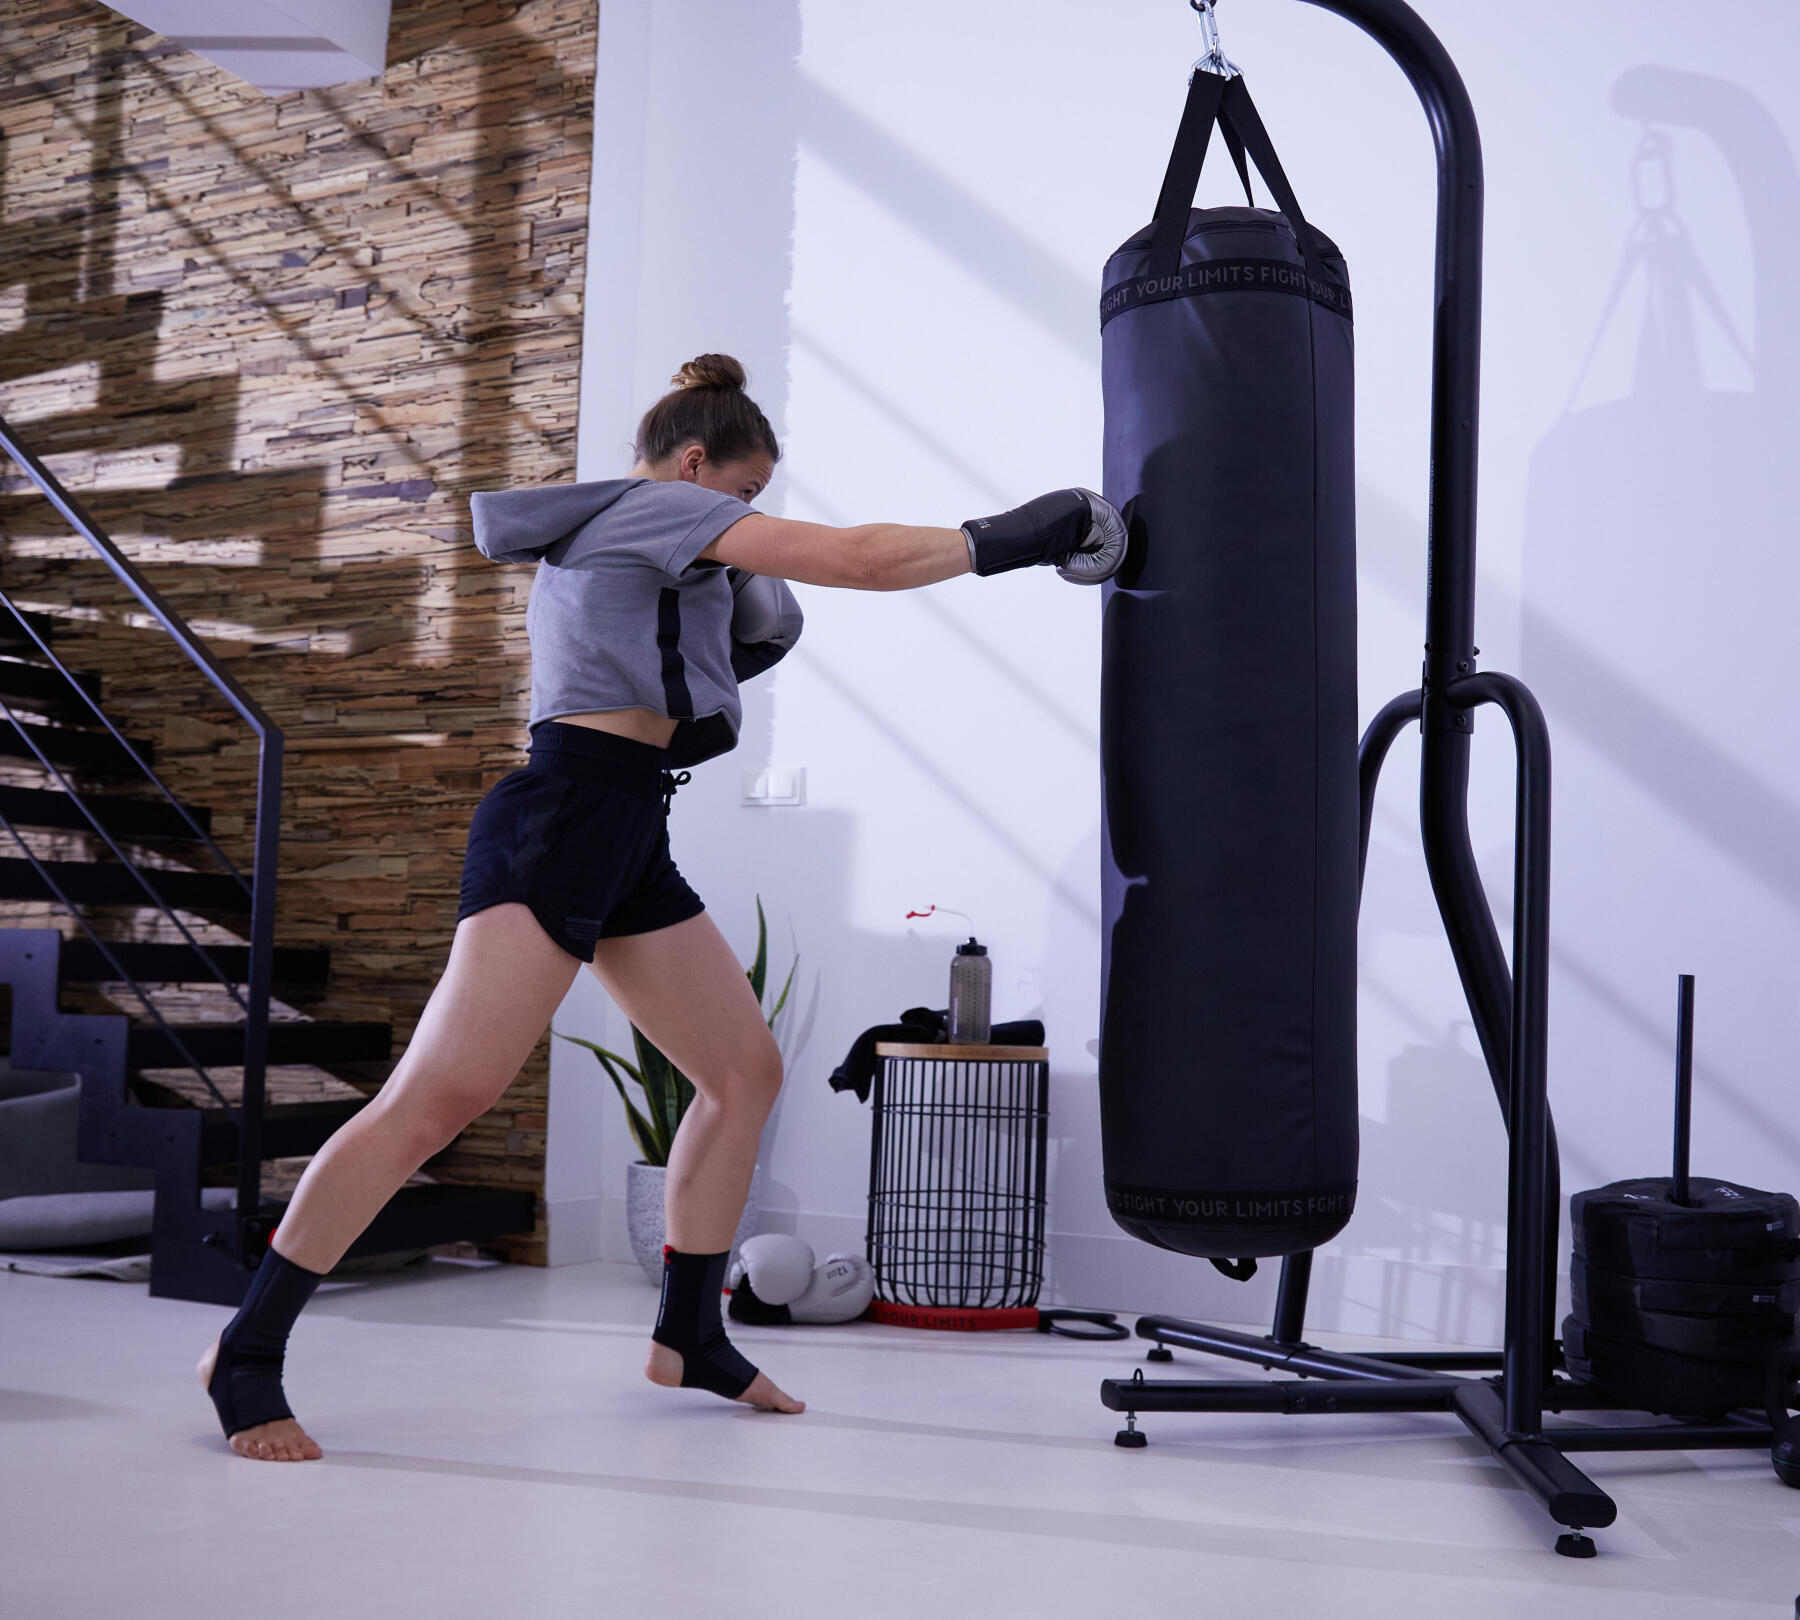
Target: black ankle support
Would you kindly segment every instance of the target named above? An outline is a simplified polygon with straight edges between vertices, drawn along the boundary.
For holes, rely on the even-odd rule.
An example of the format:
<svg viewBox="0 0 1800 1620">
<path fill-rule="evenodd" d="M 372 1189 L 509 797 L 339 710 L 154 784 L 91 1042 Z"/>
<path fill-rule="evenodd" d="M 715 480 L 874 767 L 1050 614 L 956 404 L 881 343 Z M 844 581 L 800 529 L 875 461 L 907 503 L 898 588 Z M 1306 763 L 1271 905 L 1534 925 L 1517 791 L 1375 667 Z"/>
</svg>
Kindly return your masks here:
<svg viewBox="0 0 1800 1620">
<path fill-rule="evenodd" d="M 757 1370 L 731 1344 L 722 1325 L 721 1302 L 728 1254 L 687 1254 L 665 1247 L 663 1290 L 653 1341 L 677 1351 L 683 1356 L 682 1387 L 702 1388 L 732 1400 L 742 1395 L 757 1376 Z"/>
<path fill-rule="evenodd" d="M 218 1357 L 207 1389 L 226 1435 L 293 1415 L 284 1397 L 281 1379 L 286 1342 L 295 1320 L 323 1277 L 294 1264 L 269 1247 L 238 1312 L 221 1336 Z"/>
</svg>

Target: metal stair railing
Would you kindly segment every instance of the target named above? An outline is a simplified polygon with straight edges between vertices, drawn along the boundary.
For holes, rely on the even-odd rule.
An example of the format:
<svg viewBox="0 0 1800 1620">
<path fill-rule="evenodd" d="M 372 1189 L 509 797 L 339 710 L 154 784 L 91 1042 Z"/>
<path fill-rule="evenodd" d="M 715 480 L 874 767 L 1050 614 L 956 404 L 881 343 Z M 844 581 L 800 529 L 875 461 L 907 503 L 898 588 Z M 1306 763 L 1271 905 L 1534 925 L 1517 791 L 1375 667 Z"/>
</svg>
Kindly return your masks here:
<svg viewBox="0 0 1800 1620">
<path fill-rule="evenodd" d="M 93 518 L 4 420 L 0 418 L 0 447 L 151 615 L 258 737 L 259 755 L 252 870 L 247 879 L 40 636 L 24 613 L 0 590 L 0 598 L 45 659 L 113 737 L 140 773 L 170 804 L 245 893 L 250 903 L 249 974 L 242 993 L 164 900 L 143 868 L 131 859 L 70 781 L 49 759 L 2 696 L 0 710 L 80 812 L 244 1014 L 243 1096 L 235 1108 L 164 1018 L 145 989 L 125 969 L 3 811 L 0 822 L 60 904 L 71 915 L 236 1126 L 239 1138 L 235 1228 L 240 1244 L 261 1200 L 261 1157 L 273 951 L 284 734 L 179 615 L 160 596 Z"/>
</svg>

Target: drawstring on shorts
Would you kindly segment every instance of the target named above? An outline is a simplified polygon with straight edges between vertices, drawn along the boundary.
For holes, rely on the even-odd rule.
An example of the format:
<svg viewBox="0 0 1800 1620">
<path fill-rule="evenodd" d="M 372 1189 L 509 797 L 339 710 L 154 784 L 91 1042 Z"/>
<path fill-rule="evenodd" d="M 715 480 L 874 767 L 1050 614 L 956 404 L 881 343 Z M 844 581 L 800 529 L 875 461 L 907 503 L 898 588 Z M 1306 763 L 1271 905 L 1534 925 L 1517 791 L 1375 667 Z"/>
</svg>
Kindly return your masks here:
<svg viewBox="0 0 1800 1620">
<path fill-rule="evenodd" d="M 685 770 L 673 773 L 666 770 L 662 772 L 661 781 L 663 796 L 663 804 L 665 815 L 670 811 L 673 799 L 678 789 L 691 781 L 691 772 Z"/>
</svg>

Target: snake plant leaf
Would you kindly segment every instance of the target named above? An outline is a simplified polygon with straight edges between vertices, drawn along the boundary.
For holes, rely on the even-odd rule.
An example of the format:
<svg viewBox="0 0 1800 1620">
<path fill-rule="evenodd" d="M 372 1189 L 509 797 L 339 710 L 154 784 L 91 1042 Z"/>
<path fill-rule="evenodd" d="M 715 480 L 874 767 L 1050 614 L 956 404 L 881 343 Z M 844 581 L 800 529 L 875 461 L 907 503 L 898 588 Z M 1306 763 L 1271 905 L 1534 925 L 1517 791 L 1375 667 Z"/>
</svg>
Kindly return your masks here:
<svg viewBox="0 0 1800 1620">
<path fill-rule="evenodd" d="M 555 1037 L 583 1047 L 593 1052 L 603 1065 L 615 1064 L 635 1082 L 642 1085 L 641 1072 L 627 1060 L 589 1040 L 552 1030 Z"/>
<path fill-rule="evenodd" d="M 759 1008 L 762 1004 L 766 980 L 768 955 L 767 946 L 767 926 L 763 905 L 758 894 L 756 901 L 758 924 L 758 935 L 757 950 L 752 967 L 748 971 L 748 977 Z"/>
<path fill-rule="evenodd" d="M 799 959 L 796 954 L 777 1002 L 774 1008 L 768 1017 L 768 1024 L 772 1032 L 776 1021 L 786 1004 L 792 987 Z"/>
<path fill-rule="evenodd" d="M 586 1039 L 554 1032 L 557 1037 L 586 1048 L 592 1052 L 615 1087 L 627 1114 L 628 1128 L 646 1163 L 655 1166 L 666 1166 L 671 1140 L 669 1132 L 660 1129 L 637 1108 L 625 1088 L 624 1075 L 642 1087 L 641 1071 L 620 1056 Z"/>
<path fill-rule="evenodd" d="M 634 1104 L 626 1090 L 621 1076 L 608 1057 L 600 1057 L 601 1065 L 612 1081 L 627 1112 L 628 1126 L 647 1164 L 654 1166 L 665 1166 L 672 1143 L 671 1134 L 646 1117 Z"/>
<path fill-rule="evenodd" d="M 656 1167 L 666 1166 L 670 1144 L 666 1136 L 657 1130 L 632 1102 L 619 1076 L 614 1072 L 611 1077 L 627 1113 L 628 1127 L 646 1164 Z"/>
<path fill-rule="evenodd" d="M 668 1057 L 634 1026 L 633 1032 L 646 1098 L 654 1115 L 662 1124 L 671 1139 L 678 1128 L 682 1117 L 681 1086 L 685 1077 L 681 1077 Z"/>
</svg>

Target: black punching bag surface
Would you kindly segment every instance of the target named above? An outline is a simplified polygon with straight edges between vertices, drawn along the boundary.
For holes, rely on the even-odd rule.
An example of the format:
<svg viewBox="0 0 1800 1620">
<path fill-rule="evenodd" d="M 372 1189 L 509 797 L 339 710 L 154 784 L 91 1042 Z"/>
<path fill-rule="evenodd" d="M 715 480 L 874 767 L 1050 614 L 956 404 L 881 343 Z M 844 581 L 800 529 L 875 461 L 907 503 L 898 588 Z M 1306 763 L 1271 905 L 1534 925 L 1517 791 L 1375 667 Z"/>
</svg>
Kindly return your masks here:
<svg viewBox="0 0 1800 1620">
<path fill-rule="evenodd" d="M 1102 707 L 1104 940 L 1100 1075 L 1106 1194 L 1113 1217 L 1133 1236 L 1182 1253 L 1215 1258 L 1285 1255 L 1317 1247 L 1344 1227 L 1354 1203 L 1357 1151 L 1355 1020 L 1358 833 L 1352 332 L 1347 271 L 1334 245 L 1306 226 L 1241 82 L 1197 72 L 1154 226 L 1132 237 L 1107 262 L 1103 285 L 1104 494 L 1128 517 L 1133 546 L 1124 571 L 1104 588 Z M 1189 207 L 1214 118 L 1240 161 L 1246 147 L 1283 210 Z"/>
</svg>

